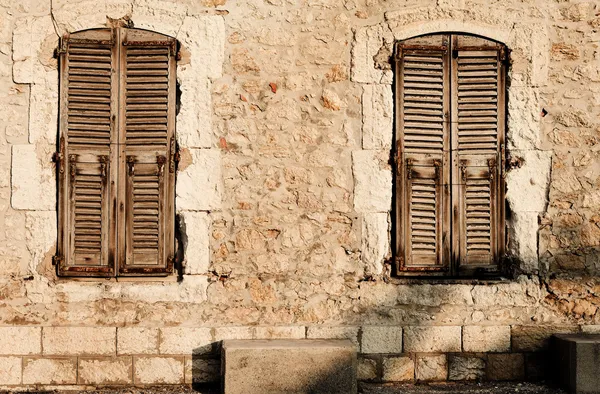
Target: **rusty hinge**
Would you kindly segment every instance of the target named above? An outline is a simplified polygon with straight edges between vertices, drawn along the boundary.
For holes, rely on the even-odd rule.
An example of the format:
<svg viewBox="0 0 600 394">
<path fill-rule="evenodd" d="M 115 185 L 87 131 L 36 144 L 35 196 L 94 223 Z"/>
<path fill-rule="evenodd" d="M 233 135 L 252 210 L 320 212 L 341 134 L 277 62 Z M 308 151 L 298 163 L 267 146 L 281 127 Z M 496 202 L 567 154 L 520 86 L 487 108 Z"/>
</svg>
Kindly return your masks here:
<svg viewBox="0 0 600 394">
<path fill-rule="evenodd" d="M 109 161 L 108 156 L 104 155 L 97 157 L 99 158 L 100 166 L 101 177 L 104 182 L 107 178 L 107 166 Z"/>
<path fill-rule="evenodd" d="M 500 48 L 499 55 L 499 57 L 501 62 L 506 63 L 508 59 L 507 47 L 503 46 Z"/>
<path fill-rule="evenodd" d="M 402 45 L 398 44 L 396 47 L 396 60 L 400 60 L 403 59 L 403 49 Z"/>
<path fill-rule="evenodd" d="M 460 167 L 461 175 L 463 180 L 466 180 L 467 161 L 465 160 L 460 160 Z"/>
<path fill-rule="evenodd" d="M 173 270 L 175 264 L 175 260 L 176 260 L 174 255 L 170 255 L 167 259 L 167 270 Z"/>
<path fill-rule="evenodd" d="M 490 181 L 493 181 L 494 179 L 494 173 L 496 169 L 496 160 L 494 159 L 488 159 L 489 177 Z"/>
<path fill-rule="evenodd" d="M 68 36 L 66 33 L 64 36 L 59 38 L 59 42 L 57 48 L 55 48 L 54 53 L 54 57 L 57 58 L 61 55 L 67 53 L 68 40 Z"/>
<path fill-rule="evenodd" d="M 175 171 L 176 165 L 178 165 L 181 156 L 180 153 L 177 149 L 177 148 L 174 137 L 171 137 L 170 144 L 171 160 L 170 158 L 169 169 L 170 173 L 174 173 Z"/>
<path fill-rule="evenodd" d="M 127 156 L 126 160 L 128 168 L 128 174 L 129 176 L 133 176 L 134 175 L 135 167 L 135 157 L 133 156 Z"/>
<path fill-rule="evenodd" d="M 412 179 L 412 173 L 413 159 L 407 158 L 406 161 L 406 173 L 407 179 Z"/>
<path fill-rule="evenodd" d="M 166 162 L 166 160 L 165 156 L 159 155 L 156 157 L 158 168 L 158 174 L 159 178 L 162 178 L 163 174 L 164 166 Z"/>
<path fill-rule="evenodd" d="M 54 266 L 58 266 L 62 264 L 64 260 L 64 257 L 59 255 L 54 255 L 52 258 L 52 265 Z"/>
</svg>

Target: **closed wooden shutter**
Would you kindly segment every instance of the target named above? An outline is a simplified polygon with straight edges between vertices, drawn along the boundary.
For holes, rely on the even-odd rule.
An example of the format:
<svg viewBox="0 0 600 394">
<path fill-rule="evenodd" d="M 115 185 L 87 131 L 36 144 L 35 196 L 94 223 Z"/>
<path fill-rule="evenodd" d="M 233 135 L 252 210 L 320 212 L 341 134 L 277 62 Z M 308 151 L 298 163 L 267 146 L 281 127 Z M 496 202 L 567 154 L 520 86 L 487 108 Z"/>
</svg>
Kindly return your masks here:
<svg viewBox="0 0 600 394">
<path fill-rule="evenodd" d="M 174 238 L 175 123 L 176 78 L 175 71 L 176 40 L 157 33 L 136 29 L 115 28 L 81 31 L 64 38 L 59 49 L 61 78 L 60 91 L 60 151 L 57 157 L 59 176 L 59 223 L 58 274 L 70 276 L 167 275 L 173 271 Z"/>
<path fill-rule="evenodd" d="M 449 172 L 448 161 L 449 141 L 447 137 L 449 130 L 447 114 L 449 110 L 449 44 L 445 36 L 435 36 L 404 41 L 397 46 L 396 80 L 397 109 L 397 149 L 396 206 L 398 230 L 397 251 L 399 259 L 398 270 L 408 273 L 443 273 L 448 271 L 449 249 L 449 202 L 448 194 Z"/>
<path fill-rule="evenodd" d="M 113 149 L 115 124 L 112 119 L 117 110 L 113 98 L 117 91 L 118 82 L 112 70 L 116 69 L 116 55 L 114 35 L 110 28 L 80 32 L 64 38 L 61 43 L 60 70 L 61 75 L 60 98 L 60 150 L 58 159 L 59 183 L 59 230 L 58 255 L 62 257 L 58 266 L 59 274 L 70 276 L 110 276 L 114 274 L 114 250 L 115 232 L 113 216 L 110 201 L 114 196 L 113 183 L 115 176 L 111 163 L 115 163 L 117 152 Z"/>
<path fill-rule="evenodd" d="M 159 275 L 171 272 L 174 249 L 174 164 L 175 92 L 176 88 L 175 65 L 176 40 L 153 32 L 138 30 L 122 30 L 121 67 L 123 71 L 121 121 L 120 139 L 121 143 L 121 196 L 125 205 L 122 238 L 125 247 L 121 252 L 120 275 L 154 274 Z"/>
<path fill-rule="evenodd" d="M 396 237 L 397 271 L 404 275 L 470 275 L 500 271 L 500 263 L 504 250 L 504 181 L 505 79 L 504 59 L 506 52 L 504 45 L 477 37 L 465 35 L 438 34 L 414 38 L 398 43 L 396 50 L 396 179 L 395 183 L 396 205 Z"/>
<path fill-rule="evenodd" d="M 454 212 L 455 244 L 459 250 L 458 257 L 458 268 L 460 273 L 469 274 L 476 272 L 495 272 L 499 270 L 499 261 L 504 249 L 504 181 L 503 177 L 505 112 L 504 60 L 505 52 L 503 45 L 482 38 L 460 35 L 455 35 L 453 39 L 452 79 L 453 83 L 452 138 L 452 145 L 454 168 Z"/>
</svg>

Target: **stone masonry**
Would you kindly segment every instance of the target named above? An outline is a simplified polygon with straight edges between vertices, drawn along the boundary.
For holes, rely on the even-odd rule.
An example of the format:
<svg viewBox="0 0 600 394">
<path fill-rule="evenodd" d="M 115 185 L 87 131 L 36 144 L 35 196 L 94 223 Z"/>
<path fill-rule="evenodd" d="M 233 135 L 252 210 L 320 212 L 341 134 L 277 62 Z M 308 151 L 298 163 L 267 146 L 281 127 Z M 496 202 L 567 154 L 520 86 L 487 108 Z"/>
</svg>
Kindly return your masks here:
<svg viewBox="0 0 600 394">
<path fill-rule="evenodd" d="M 600 6 L 595 1 L 383 0 L 0 0 L 0 339 L 0 388 L 90 388 L 109 385 L 198 383 L 219 381 L 219 342 L 226 339 L 311 338 L 348 338 L 357 346 L 360 381 L 516 380 L 544 378 L 548 336 L 560 332 L 600 332 Z M 183 266 L 180 280 L 76 280 L 57 277 L 52 262 L 57 240 L 56 173 L 52 158 L 57 143 L 58 73 L 54 51 L 62 33 L 106 26 L 107 18 L 129 18 L 135 26 L 176 37 L 182 47 L 176 73 L 181 92 L 175 130 L 182 155 L 176 182 L 176 202 Z M 505 43 L 509 49 L 507 144 L 510 168 L 507 174 L 507 223 L 511 272 L 499 280 L 409 280 L 392 277 L 392 171 L 389 157 L 394 137 L 393 73 L 386 61 L 395 41 L 434 32 L 461 32 L 481 35 Z"/>
</svg>

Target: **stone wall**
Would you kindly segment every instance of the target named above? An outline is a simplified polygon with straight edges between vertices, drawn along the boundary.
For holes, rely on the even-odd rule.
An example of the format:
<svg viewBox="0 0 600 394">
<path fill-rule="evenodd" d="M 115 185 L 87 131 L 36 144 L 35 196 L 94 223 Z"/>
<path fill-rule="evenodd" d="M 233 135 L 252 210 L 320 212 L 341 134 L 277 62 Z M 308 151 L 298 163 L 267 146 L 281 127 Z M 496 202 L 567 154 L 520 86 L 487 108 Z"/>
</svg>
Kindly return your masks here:
<svg viewBox="0 0 600 394">
<path fill-rule="evenodd" d="M 0 330 L 5 341 L 0 346 L 0 385 L 82 385 L 168 383 L 215 380 L 219 373 L 214 359 L 220 340 L 228 338 L 353 338 L 361 350 L 360 375 L 364 380 L 535 379 L 543 372 L 545 340 L 554 331 L 597 331 L 600 281 L 596 277 L 600 269 L 600 8 L 594 1 L 374 0 L 209 0 L 194 1 L 124 0 L 89 1 L 61 0 L 0 1 Z M 58 72 L 53 52 L 62 33 L 104 26 L 107 18 L 130 17 L 135 26 L 175 36 L 183 48 L 176 75 L 182 88 L 176 134 L 183 151 L 175 190 L 184 260 L 182 281 L 73 280 L 57 278 L 51 265 L 56 246 L 56 188 L 52 154 L 56 150 Z M 511 50 L 507 139 L 512 170 L 507 174 L 510 256 L 517 268 L 514 277 L 492 282 L 403 280 L 390 277 L 392 181 L 389 159 L 393 138 L 392 74 L 383 60 L 396 40 L 443 30 L 479 34 L 506 43 Z"/>
</svg>

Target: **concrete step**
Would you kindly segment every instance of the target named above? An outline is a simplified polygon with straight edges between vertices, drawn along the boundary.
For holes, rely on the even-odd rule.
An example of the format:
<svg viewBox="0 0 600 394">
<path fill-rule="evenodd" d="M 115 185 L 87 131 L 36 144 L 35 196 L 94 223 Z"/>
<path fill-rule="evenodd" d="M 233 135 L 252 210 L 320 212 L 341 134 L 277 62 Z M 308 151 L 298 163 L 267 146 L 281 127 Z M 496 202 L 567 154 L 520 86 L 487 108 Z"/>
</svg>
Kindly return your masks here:
<svg viewBox="0 0 600 394">
<path fill-rule="evenodd" d="M 555 378 L 562 387 L 572 393 L 581 394 L 600 394 L 600 334 L 558 334 L 553 336 L 551 343 L 551 349 L 553 357 L 552 364 Z"/>
<path fill-rule="evenodd" d="M 277 393 L 298 394 L 319 393 L 338 394 L 353 394 L 357 392 L 357 379 L 356 375 L 357 357 L 355 344 L 348 340 L 320 340 L 316 339 L 282 340 L 227 340 L 223 342 L 222 355 L 223 394 L 273 394 Z"/>
</svg>

